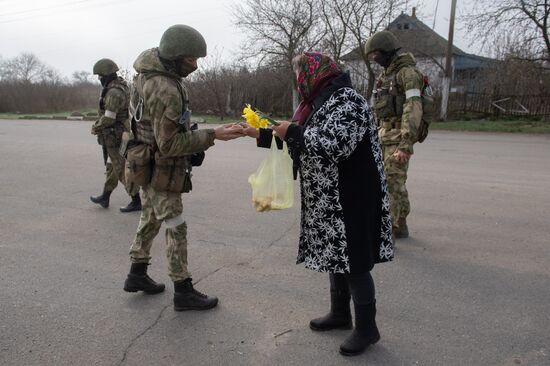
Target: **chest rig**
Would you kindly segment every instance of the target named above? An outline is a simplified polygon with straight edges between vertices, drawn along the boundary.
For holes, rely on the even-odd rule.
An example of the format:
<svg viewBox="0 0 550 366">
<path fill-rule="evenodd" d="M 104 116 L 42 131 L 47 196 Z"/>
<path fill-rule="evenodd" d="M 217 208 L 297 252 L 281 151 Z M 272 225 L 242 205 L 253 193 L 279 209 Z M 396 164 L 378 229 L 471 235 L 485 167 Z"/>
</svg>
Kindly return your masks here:
<svg viewBox="0 0 550 366">
<path fill-rule="evenodd" d="M 106 110 L 105 109 L 105 98 L 110 90 L 117 89 L 123 92 L 126 98 L 128 98 L 129 92 L 128 86 L 126 84 L 121 78 L 117 78 L 112 81 L 102 88 L 99 100 L 99 109 L 100 115 L 104 115 Z M 124 121 L 129 117 L 129 111 L 126 102 L 125 107 L 118 110 L 116 114 L 115 120 L 117 124 L 124 124 Z"/>
<path fill-rule="evenodd" d="M 401 128 L 400 124 L 400 120 L 403 113 L 403 108 L 406 98 L 405 91 L 402 86 L 397 83 L 397 75 L 399 68 L 388 74 L 382 74 L 376 83 L 376 87 L 374 95 L 374 103 L 373 108 L 380 123 L 387 129 L 397 128 L 397 129 Z"/>
<path fill-rule="evenodd" d="M 188 107 L 189 103 L 187 92 L 179 80 L 162 73 L 150 72 L 136 75 L 134 82 L 134 90 L 132 103 L 130 103 L 130 112 L 132 116 L 132 128 L 135 138 L 138 142 L 148 144 L 156 149 L 156 144 L 153 127 L 150 114 L 144 103 L 143 86 L 147 80 L 157 76 L 163 76 L 168 78 L 174 83 L 178 90 L 182 101 L 182 110 L 177 124 L 178 132 L 185 132 L 191 129 L 190 119 L 191 113 Z"/>
</svg>

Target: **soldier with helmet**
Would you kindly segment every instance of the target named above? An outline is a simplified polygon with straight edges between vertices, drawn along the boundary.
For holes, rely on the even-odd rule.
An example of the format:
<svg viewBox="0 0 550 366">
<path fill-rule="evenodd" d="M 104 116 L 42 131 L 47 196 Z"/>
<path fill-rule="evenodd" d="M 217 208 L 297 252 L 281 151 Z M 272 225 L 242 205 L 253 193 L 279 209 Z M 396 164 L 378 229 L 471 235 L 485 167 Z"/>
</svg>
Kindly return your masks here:
<svg viewBox="0 0 550 366">
<path fill-rule="evenodd" d="M 228 140 L 243 136 L 241 126 L 225 125 L 212 129 L 191 129 L 188 93 L 182 79 L 197 69 L 197 59 L 206 56 L 207 47 L 203 36 L 194 28 L 184 25 L 174 25 L 166 30 L 162 36 L 159 46 L 142 52 L 133 65 L 137 73 L 134 79 L 134 92 L 131 97 L 130 108 L 135 145 L 128 149 L 126 171 L 127 177 L 132 177 L 141 187 L 143 209 L 133 244 L 130 250 L 131 268 L 124 285 L 124 290 L 130 292 L 142 291 L 148 293 L 158 293 L 165 290 L 164 284 L 157 283 L 146 274 L 151 257 L 151 246 L 163 223 L 166 231 L 166 251 L 169 275 L 174 284 L 174 307 L 176 311 L 195 309 L 200 311 L 217 306 L 218 299 L 201 293 L 194 289 L 187 261 L 187 226 L 184 220 L 181 194 L 191 190 L 191 171 L 193 166 L 200 165 L 203 152 L 214 144 L 214 140 Z"/>
<path fill-rule="evenodd" d="M 99 108 L 100 117 L 92 126 L 91 133 L 97 135 L 98 143 L 102 146 L 104 161 L 106 169 L 106 178 L 102 195 L 89 197 L 91 201 L 105 208 L 109 206 L 110 197 L 112 192 L 117 186 L 119 181 L 125 186 L 127 192 L 131 197 L 131 201 L 127 206 L 119 208 L 121 212 L 141 211 L 141 203 L 139 193 L 139 186 L 131 184 L 126 184 L 124 173 L 124 157 L 120 155 L 119 150 L 122 140 L 123 131 L 130 131 L 128 116 L 129 90 L 127 83 L 117 75 L 118 67 L 112 60 L 105 58 L 96 62 L 93 68 L 93 74 L 98 76 L 102 86 Z"/>
<path fill-rule="evenodd" d="M 407 174 L 410 158 L 413 153 L 413 144 L 418 141 L 418 129 L 420 125 L 423 113 L 421 97 L 421 91 L 423 87 L 423 76 L 416 67 L 416 61 L 411 53 L 398 54 L 399 47 L 397 39 L 394 34 L 389 31 L 381 31 L 374 34 L 367 42 L 365 46 L 365 52 L 369 58 L 382 66 L 384 70 L 376 81 L 373 106 L 379 127 L 379 135 L 383 153 L 386 177 L 387 177 L 394 233 L 396 238 L 406 238 L 409 234 L 406 219 L 410 211 L 410 204 L 406 187 Z"/>
</svg>

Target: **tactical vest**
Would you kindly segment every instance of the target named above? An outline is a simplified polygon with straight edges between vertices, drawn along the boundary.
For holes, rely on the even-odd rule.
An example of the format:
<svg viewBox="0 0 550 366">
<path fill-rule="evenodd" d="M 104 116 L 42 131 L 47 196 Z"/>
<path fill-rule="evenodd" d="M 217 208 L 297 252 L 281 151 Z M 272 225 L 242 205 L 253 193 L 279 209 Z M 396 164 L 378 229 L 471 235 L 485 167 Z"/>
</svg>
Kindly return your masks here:
<svg viewBox="0 0 550 366">
<path fill-rule="evenodd" d="M 107 86 L 102 89 L 99 101 L 99 111 L 100 115 L 105 115 L 105 103 L 104 99 L 110 90 L 115 89 L 121 90 L 128 99 L 129 93 L 129 89 L 125 82 L 120 77 L 110 82 Z M 120 123 L 120 124 L 124 125 L 124 122 L 128 119 L 129 115 L 129 111 L 127 106 L 117 111 L 115 119 L 116 123 Z"/>
<path fill-rule="evenodd" d="M 180 93 L 182 101 L 182 112 L 178 124 L 179 131 L 184 132 L 190 130 L 190 112 L 188 108 L 189 102 L 186 91 L 179 80 L 162 73 L 152 72 L 138 74 L 134 79 L 134 91 L 132 100 L 130 104 L 131 113 L 133 122 L 132 127 L 136 141 L 147 144 L 156 148 L 156 143 L 151 118 L 148 109 L 144 104 L 144 100 L 143 87 L 146 81 L 153 77 L 160 76 L 168 77 L 174 82 Z"/>
<path fill-rule="evenodd" d="M 177 125 L 178 133 L 189 131 L 191 129 L 190 122 L 190 112 L 188 109 L 188 102 L 187 93 L 180 80 L 168 74 L 157 72 L 150 72 L 137 74 L 134 80 L 134 91 L 130 105 L 132 118 L 132 130 L 138 143 L 144 144 L 150 147 L 152 160 L 152 170 L 150 182 L 153 189 L 161 192 L 165 191 L 177 193 L 184 193 L 188 192 L 192 189 L 191 176 L 192 165 L 191 156 L 165 157 L 159 150 L 154 134 L 153 125 L 148 107 L 145 104 L 145 99 L 143 91 L 143 87 L 146 81 L 153 77 L 161 76 L 169 78 L 174 83 L 178 90 L 182 101 L 182 110 Z M 142 186 L 150 183 L 146 182 Z"/>
<path fill-rule="evenodd" d="M 406 100 L 405 90 L 397 82 L 397 74 L 400 69 L 396 69 L 393 73 L 387 75 L 383 74 L 377 81 L 376 89 L 374 95 L 375 100 L 373 108 L 380 123 L 382 124 L 386 123 L 386 126 L 381 126 L 390 129 L 394 128 L 399 129 L 401 128 L 400 122 L 403 111 L 403 106 Z"/>
<path fill-rule="evenodd" d="M 102 128 L 97 134 L 98 144 L 106 148 L 117 148 L 121 145 L 123 132 L 127 129 L 126 123 L 129 117 L 128 104 L 129 91 L 127 86 L 123 79 L 117 78 L 107 84 L 101 91 L 99 103 L 99 112 L 101 116 L 105 116 L 105 98 L 110 90 L 116 89 L 120 90 L 124 93 L 126 100 L 125 107 L 118 110 L 114 116 L 115 122 L 112 126 Z M 113 116 L 107 116 L 111 118 Z"/>
</svg>

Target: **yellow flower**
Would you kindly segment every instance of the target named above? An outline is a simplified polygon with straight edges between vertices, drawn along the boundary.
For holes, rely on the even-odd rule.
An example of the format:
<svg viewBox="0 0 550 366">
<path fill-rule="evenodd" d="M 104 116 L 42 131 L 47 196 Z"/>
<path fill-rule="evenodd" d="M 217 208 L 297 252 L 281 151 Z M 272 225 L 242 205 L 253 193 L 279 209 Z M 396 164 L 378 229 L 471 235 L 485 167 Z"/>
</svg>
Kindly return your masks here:
<svg viewBox="0 0 550 366">
<path fill-rule="evenodd" d="M 246 106 L 243 110 L 243 114 L 242 117 L 244 117 L 249 125 L 255 128 L 263 128 L 267 127 L 268 123 L 268 121 L 264 118 L 260 118 L 260 116 L 251 108 L 250 104 L 246 104 Z"/>
</svg>

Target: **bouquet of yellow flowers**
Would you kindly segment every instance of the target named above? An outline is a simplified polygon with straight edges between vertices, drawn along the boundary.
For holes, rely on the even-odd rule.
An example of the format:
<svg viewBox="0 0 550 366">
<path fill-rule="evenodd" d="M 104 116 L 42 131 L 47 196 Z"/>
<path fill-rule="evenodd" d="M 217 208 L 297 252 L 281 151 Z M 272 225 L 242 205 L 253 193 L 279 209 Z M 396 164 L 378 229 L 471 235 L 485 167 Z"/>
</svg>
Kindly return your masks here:
<svg viewBox="0 0 550 366">
<path fill-rule="evenodd" d="M 243 109 L 243 113 L 242 117 L 244 117 L 249 125 L 255 128 L 266 128 L 269 124 L 274 125 L 278 125 L 279 123 L 272 119 L 262 112 L 256 109 L 253 109 L 250 104 L 246 104 L 245 108 Z"/>
</svg>

